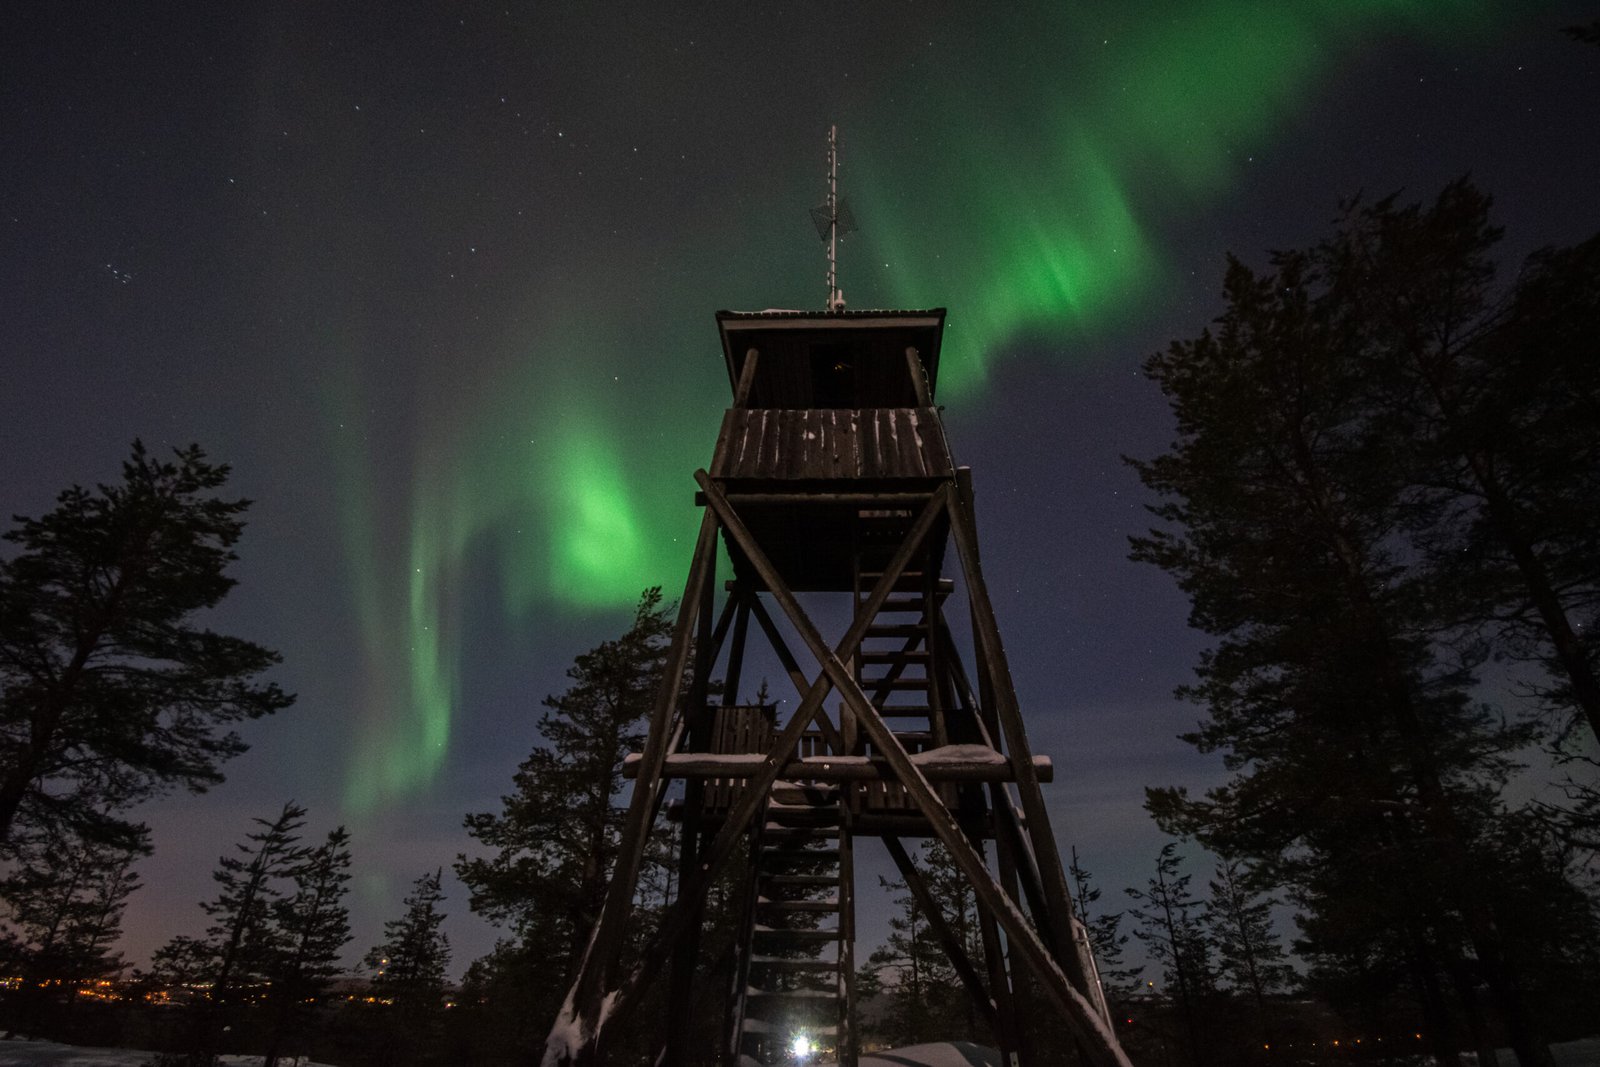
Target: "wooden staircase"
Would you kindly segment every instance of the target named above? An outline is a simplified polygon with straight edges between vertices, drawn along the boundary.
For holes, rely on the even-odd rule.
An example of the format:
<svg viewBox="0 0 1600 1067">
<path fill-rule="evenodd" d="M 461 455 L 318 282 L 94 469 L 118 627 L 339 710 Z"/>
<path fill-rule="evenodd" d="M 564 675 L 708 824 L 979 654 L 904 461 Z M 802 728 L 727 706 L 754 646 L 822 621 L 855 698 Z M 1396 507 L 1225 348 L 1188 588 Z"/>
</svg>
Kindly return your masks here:
<svg viewBox="0 0 1600 1067">
<path fill-rule="evenodd" d="M 847 815 L 840 786 L 783 781 L 774 788 L 752 845 L 755 869 L 748 903 L 745 943 L 737 971 L 731 1059 L 742 1067 L 758 1067 L 791 1061 L 798 1042 L 826 1058 L 837 1058 L 840 1048 L 849 1043 L 853 1002 L 853 880 Z"/>
</svg>

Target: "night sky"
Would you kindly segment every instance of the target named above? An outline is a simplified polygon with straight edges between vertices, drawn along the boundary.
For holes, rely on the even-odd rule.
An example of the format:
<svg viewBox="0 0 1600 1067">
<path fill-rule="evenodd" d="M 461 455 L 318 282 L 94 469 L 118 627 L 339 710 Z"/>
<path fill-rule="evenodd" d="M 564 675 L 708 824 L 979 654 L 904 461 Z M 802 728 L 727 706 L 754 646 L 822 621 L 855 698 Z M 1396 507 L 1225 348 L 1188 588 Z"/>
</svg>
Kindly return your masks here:
<svg viewBox="0 0 1600 1067">
<path fill-rule="evenodd" d="M 1161 841 L 1141 809 L 1145 784 L 1212 784 L 1221 771 L 1174 738 L 1199 712 L 1172 699 L 1202 642 L 1185 628 L 1186 603 L 1164 574 L 1125 560 L 1147 499 L 1121 455 L 1152 456 L 1169 440 L 1165 401 L 1137 370 L 1143 357 L 1216 316 L 1224 257 L 1313 241 L 1350 194 L 1429 196 L 1464 172 L 1495 194 L 1510 256 L 1600 230 L 1600 52 L 1558 32 L 1600 15 L 1593 4 L 1467 0 L 1083 0 L 1042 4 L 200 4 L 8 4 L 0 27 L 0 511 L 39 515 L 66 484 L 113 480 L 133 437 L 160 448 L 194 441 L 234 468 L 233 488 L 255 500 L 232 593 L 214 625 L 280 649 L 295 707 L 247 730 L 252 749 L 209 796 L 176 795 L 142 809 L 157 846 L 127 919 L 126 953 L 137 964 L 174 933 L 198 933 L 216 856 L 291 797 L 311 808 L 310 833 L 348 823 L 358 864 L 351 960 L 376 941 L 411 880 L 468 848 L 462 814 L 494 808 L 532 742 L 541 697 L 562 687 L 572 655 L 621 630 L 643 586 L 679 595 L 696 524 L 692 471 L 706 464 L 728 393 L 712 312 L 823 306 L 826 263 L 806 210 L 824 199 L 828 124 L 841 127 L 841 182 L 862 227 L 842 244 L 842 287 L 851 307 L 949 307 L 940 394 L 957 460 L 974 468 L 985 565 L 1035 750 L 1055 756 L 1054 825 L 1112 896 L 1145 877 Z M 456 973 L 494 940 L 450 880 Z"/>
</svg>

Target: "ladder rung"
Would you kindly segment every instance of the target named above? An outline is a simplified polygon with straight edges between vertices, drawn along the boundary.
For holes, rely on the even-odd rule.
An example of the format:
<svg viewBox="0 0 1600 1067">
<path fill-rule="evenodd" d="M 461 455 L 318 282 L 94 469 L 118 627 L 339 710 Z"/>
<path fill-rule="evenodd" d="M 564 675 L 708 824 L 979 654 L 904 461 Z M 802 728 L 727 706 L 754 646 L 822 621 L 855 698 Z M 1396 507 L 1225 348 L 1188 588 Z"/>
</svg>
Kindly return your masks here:
<svg viewBox="0 0 1600 1067">
<path fill-rule="evenodd" d="M 754 934 L 765 939 L 764 943 L 769 944 L 774 941 L 786 940 L 795 943 L 817 943 L 837 941 L 841 939 L 841 932 L 838 928 L 814 930 L 774 928 L 758 925 L 754 929 Z"/>
<path fill-rule="evenodd" d="M 862 679 L 860 683 L 863 690 L 870 692 L 879 691 L 897 692 L 908 691 L 923 691 L 929 688 L 929 680 L 925 678 L 915 679 L 896 678 L 892 680 L 880 679 Z"/>
<path fill-rule="evenodd" d="M 835 826 L 798 826 L 786 825 L 768 822 L 763 829 L 763 837 L 768 840 L 775 840 L 779 842 L 802 841 L 810 839 L 821 841 L 831 839 L 836 840 L 839 836 L 839 828 Z"/>
<path fill-rule="evenodd" d="M 928 629 L 926 622 L 910 624 L 903 623 L 889 624 L 874 624 L 869 626 L 864 636 L 868 638 L 877 637 L 909 637 L 924 634 Z"/>
<path fill-rule="evenodd" d="M 789 900 L 763 899 L 758 901 L 757 907 L 782 912 L 832 913 L 839 911 L 841 906 L 837 898 L 821 900 Z"/>
<path fill-rule="evenodd" d="M 892 733 L 908 751 L 917 751 L 932 744 L 934 738 L 931 731 L 901 731 L 897 730 Z M 871 744 L 870 738 L 866 743 Z"/>
<path fill-rule="evenodd" d="M 869 588 L 874 585 L 882 577 L 883 571 L 861 571 L 860 576 L 863 586 Z M 953 578 L 941 577 L 936 580 L 936 592 L 942 595 L 952 593 L 954 586 Z M 925 572 L 908 570 L 901 573 L 900 582 L 914 580 L 920 588 Z"/>
<path fill-rule="evenodd" d="M 791 958 L 753 954 L 750 959 L 751 964 L 772 970 L 792 971 L 838 970 L 838 961 L 811 958 Z"/>
<path fill-rule="evenodd" d="M 830 848 L 820 849 L 786 848 L 762 848 L 758 854 L 761 858 L 787 864 L 813 862 L 811 863 L 826 862 L 837 866 L 839 858 L 839 849 L 835 846 Z"/>
<path fill-rule="evenodd" d="M 780 782 L 774 784 L 771 792 L 773 804 L 768 806 L 785 806 L 791 809 L 816 808 L 822 806 L 832 806 L 838 803 L 840 792 L 837 787 L 798 784 L 790 782 Z"/>
<path fill-rule="evenodd" d="M 765 874 L 765 880 L 775 885 L 825 887 L 836 887 L 839 883 L 839 876 L 802 875 L 794 874 Z"/>
<path fill-rule="evenodd" d="M 929 657 L 928 650 L 919 648 L 907 651 L 860 651 L 857 658 L 863 664 L 876 664 L 919 663 L 926 661 Z"/>
<path fill-rule="evenodd" d="M 886 613 L 923 612 L 928 605 L 926 599 L 920 596 L 891 596 L 885 599 L 879 610 L 880 614 Z"/>
</svg>

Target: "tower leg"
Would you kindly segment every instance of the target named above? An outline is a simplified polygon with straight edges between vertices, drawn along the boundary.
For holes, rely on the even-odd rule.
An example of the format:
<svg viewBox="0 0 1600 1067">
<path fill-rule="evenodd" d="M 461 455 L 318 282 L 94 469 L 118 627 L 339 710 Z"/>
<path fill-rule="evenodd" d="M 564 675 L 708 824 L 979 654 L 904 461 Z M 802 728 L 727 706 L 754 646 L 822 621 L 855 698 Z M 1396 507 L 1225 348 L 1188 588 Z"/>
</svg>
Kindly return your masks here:
<svg viewBox="0 0 1600 1067">
<path fill-rule="evenodd" d="M 651 719 L 639 773 L 625 818 L 616 866 L 599 919 L 581 961 L 574 983 L 548 1036 L 542 1062 L 545 1067 L 577 1067 L 598 1062 L 603 997 L 613 979 L 624 940 L 650 825 L 663 784 L 661 773 L 679 698 L 680 684 L 693 642 L 689 639 L 716 568 L 717 518 L 708 510 L 703 519 Z"/>
</svg>

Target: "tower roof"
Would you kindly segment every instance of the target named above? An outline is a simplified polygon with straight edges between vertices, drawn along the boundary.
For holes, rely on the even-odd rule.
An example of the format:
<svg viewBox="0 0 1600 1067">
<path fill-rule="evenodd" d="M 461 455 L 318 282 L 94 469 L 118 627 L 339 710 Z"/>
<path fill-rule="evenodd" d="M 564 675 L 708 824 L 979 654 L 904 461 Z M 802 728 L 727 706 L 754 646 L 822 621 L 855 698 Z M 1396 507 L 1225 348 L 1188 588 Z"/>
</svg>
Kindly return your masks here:
<svg viewBox="0 0 1600 1067">
<path fill-rule="evenodd" d="M 768 310 L 756 312 L 718 311 L 716 315 L 731 388 L 737 388 L 746 354 L 750 348 L 782 359 L 783 354 L 821 344 L 845 344 L 854 347 L 868 341 L 873 346 L 900 350 L 914 346 L 925 369 L 930 394 L 936 389 L 938 363 L 946 309 L 937 308 L 922 310 L 850 310 L 840 311 Z"/>
</svg>

